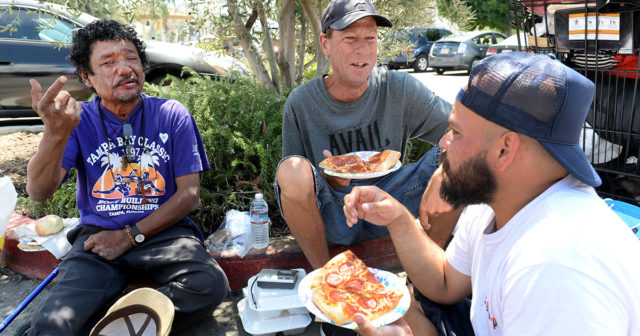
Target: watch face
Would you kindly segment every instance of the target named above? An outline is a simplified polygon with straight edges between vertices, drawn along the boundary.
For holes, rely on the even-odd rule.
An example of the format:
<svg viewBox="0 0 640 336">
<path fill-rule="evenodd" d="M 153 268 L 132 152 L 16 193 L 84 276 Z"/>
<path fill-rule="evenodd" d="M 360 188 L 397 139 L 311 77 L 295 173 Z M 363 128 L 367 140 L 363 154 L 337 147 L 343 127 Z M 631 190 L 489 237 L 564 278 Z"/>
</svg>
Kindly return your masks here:
<svg viewBox="0 0 640 336">
<path fill-rule="evenodd" d="M 135 240 L 137 243 L 141 243 L 145 240 L 145 236 L 143 234 L 139 234 L 135 236 Z"/>
</svg>

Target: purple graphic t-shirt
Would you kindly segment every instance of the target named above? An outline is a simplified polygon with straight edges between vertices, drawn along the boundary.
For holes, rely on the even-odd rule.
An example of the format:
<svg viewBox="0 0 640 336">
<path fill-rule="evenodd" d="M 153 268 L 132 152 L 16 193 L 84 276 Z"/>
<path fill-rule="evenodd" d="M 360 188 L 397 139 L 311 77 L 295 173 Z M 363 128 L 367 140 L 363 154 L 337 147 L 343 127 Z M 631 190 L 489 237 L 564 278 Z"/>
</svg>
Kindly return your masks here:
<svg viewBox="0 0 640 336">
<path fill-rule="evenodd" d="M 67 171 L 74 167 L 77 171 L 77 204 L 80 214 L 80 224 L 96 225 L 109 229 L 121 229 L 128 225 L 132 225 L 154 211 L 176 192 L 175 178 L 195 172 L 201 172 L 209 169 L 209 164 L 196 122 L 187 109 L 177 101 L 143 95 L 141 101 L 130 115 L 125 123 L 103 107 L 101 114 L 98 107 L 100 98 L 82 103 L 81 121 L 71 135 L 66 146 L 62 164 Z"/>
</svg>

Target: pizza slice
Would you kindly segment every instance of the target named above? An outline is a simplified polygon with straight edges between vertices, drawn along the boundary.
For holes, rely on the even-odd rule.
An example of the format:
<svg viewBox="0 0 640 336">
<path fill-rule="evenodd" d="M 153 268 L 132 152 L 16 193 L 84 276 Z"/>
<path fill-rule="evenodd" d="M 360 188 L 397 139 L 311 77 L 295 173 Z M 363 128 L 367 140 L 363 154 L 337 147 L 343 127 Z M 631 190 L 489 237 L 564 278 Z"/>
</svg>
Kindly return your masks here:
<svg viewBox="0 0 640 336">
<path fill-rule="evenodd" d="M 378 318 L 396 307 L 402 296 L 399 291 L 388 291 L 369 269 L 362 260 L 349 250 L 335 256 L 320 269 L 311 284 L 312 290 L 312 299 L 318 308 L 337 325 L 341 325 L 353 321 L 353 317 L 358 311 L 371 320 Z"/>
<path fill-rule="evenodd" d="M 350 154 L 341 155 L 333 156 L 327 158 L 319 163 L 319 167 L 330 170 L 334 172 L 341 173 L 364 173 L 368 172 L 365 161 L 361 159 L 358 155 Z"/>
<path fill-rule="evenodd" d="M 393 150 L 388 149 L 374 155 L 368 159 L 367 164 L 367 168 L 372 172 L 380 172 L 385 171 L 393 167 L 397 163 L 401 156 L 400 152 Z"/>
<path fill-rule="evenodd" d="M 343 325 L 353 321 L 355 314 L 359 313 L 363 314 L 366 318 L 372 321 L 395 308 L 400 300 L 401 296 L 394 292 L 381 294 L 365 291 L 355 291 L 336 288 L 326 285 L 312 289 L 312 298 L 317 307 L 332 321 L 337 325 Z"/>
<path fill-rule="evenodd" d="M 356 256 L 352 251 L 348 250 L 335 256 L 324 265 L 318 273 L 311 286 L 312 288 L 325 284 L 332 287 L 350 290 L 368 290 L 376 292 L 385 291 L 384 285 L 379 282 L 361 259 Z"/>
</svg>

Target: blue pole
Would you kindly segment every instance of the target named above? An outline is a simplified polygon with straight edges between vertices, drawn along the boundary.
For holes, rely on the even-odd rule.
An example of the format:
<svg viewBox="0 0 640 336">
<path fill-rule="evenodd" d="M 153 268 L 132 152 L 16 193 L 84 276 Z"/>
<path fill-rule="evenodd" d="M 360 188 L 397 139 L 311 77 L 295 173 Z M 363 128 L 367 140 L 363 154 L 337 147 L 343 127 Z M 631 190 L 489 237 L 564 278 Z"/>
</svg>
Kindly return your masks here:
<svg viewBox="0 0 640 336">
<path fill-rule="evenodd" d="M 15 319 L 37 295 L 41 292 L 44 287 L 50 283 L 53 278 L 57 275 L 59 268 L 60 267 L 56 267 L 48 277 L 28 296 L 0 325 L 0 333 Z"/>
</svg>

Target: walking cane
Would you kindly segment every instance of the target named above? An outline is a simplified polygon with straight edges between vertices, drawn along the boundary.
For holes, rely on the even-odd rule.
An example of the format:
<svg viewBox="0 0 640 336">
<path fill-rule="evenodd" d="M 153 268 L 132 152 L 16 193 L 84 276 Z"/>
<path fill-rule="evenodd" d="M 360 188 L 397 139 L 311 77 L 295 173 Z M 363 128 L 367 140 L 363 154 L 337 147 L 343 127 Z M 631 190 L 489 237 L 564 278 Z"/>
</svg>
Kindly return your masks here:
<svg viewBox="0 0 640 336">
<path fill-rule="evenodd" d="M 59 267 L 57 266 L 47 278 L 27 297 L 0 325 L 0 334 L 8 326 L 37 295 L 42 291 L 44 287 L 50 283 L 53 278 L 57 275 Z"/>
</svg>

